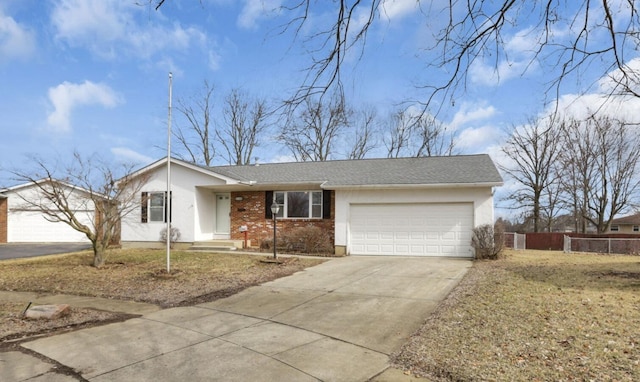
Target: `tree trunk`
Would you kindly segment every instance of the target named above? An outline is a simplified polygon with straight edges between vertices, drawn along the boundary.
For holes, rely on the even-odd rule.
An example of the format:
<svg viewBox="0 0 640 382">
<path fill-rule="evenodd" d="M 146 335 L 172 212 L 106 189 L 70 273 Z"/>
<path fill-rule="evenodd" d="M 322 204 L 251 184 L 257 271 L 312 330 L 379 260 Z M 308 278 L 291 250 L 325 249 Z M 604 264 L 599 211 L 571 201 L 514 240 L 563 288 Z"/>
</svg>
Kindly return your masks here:
<svg viewBox="0 0 640 382">
<path fill-rule="evenodd" d="M 95 268 L 99 268 L 103 266 L 106 260 L 106 247 L 98 243 L 93 243 L 93 249 L 94 253 L 93 264 L 92 264 Z"/>
</svg>

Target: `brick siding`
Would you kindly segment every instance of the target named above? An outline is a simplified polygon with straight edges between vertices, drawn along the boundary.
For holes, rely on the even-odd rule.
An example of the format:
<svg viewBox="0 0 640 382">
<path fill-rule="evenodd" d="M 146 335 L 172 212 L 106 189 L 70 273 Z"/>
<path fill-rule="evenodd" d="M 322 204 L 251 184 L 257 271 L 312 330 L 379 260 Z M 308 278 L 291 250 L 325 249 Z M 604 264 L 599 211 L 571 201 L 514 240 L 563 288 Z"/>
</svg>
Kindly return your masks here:
<svg viewBox="0 0 640 382">
<path fill-rule="evenodd" d="M 0 199 L 0 243 L 7 243 L 7 238 L 8 222 L 7 224 L 8 216 L 8 206 L 7 208 L 8 203 L 6 198 L 2 198 L 4 199 Z"/>
<path fill-rule="evenodd" d="M 258 247 L 263 240 L 271 240 L 273 237 L 273 220 L 265 218 L 265 209 L 270 208 L 270 204 L 266 205 L 266 191 L 242 191 L 244 192 L 231 192 L 231 239 L 236 240 L 244 240 L 244 234 L 238 230 L 242 226 L 247 226 L 247 239 L 251 241 L 251 247 Z M 331 190 L 331 212 L 329 218 L 321 219 L 277 219 L 277 232 L 285 232 L 292 229 L 300 227 L 313 226 L 319 227 L 329 232 L 332 239 L 334 238 L 335 226 L 335 209 L 334 192 Z"/>
</svg>

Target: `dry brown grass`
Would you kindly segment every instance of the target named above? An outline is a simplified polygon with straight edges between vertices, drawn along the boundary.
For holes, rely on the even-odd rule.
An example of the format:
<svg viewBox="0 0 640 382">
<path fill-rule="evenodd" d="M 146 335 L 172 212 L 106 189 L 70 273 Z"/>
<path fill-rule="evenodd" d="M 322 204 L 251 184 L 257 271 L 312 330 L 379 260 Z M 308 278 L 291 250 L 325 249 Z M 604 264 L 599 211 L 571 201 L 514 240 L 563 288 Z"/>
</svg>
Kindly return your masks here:
<svg viewBox="0 0 640 382">
<path fill-rule="evenodd" d="M 44 336 L 54 333 L 58 333 L 69 330 L 73 330 L 85 327 L 119 321 L 133 317 L 126 314 L 73 307 L 68 314 L 58 318 L 50 320 L 29 320 L 22 317 L 22 313 L 28 305 L 24 303 L 8 302 L 4 302 L 0 301 L 0 351 L 7 349 L 13 349 L 16 342 L 26 339 L 30 339 L 36 336 Z"/>
<path fill-rule="evenodd" d="M 417 375 L 425 376 L 432 380 L 451 381 L 491 380 L 504 381 L 535 381 L 604 380 L 627 381 L 640 380 L 640 258 L 628 256 L 607 256 L 591 254 L 564 254 L 560 252 L 522 251 L 507 253 L 507 257 L 501 260 L 476 262 L 458 288 L 448 297 L 439 310 L 394 358 L 397 366 Z"/>
<path fill-rule="evenodd" d="M 260 262 L 266 256 L 259 256 L 231 253 L 209 253 L 173 251 L 171 255 L 171 274 L 166 273 L 166 253 L 162 250 L 132 250 L 113 250 L 105 266 L 99 269 L 91 267 L 92 256 L 90 252 L 6 261 L 0 262 L 0 291 L 22 291 L 104 297 L 152 303 L 164 307 L 190 305 L 228 296 L 248 287 L 288 275 L 320 263 L 322 259 L 282 258 L 282 264 L 272 264 Z M 0 340 L 25 334 L 30 334 L 99 321 L 116 319 L 119 315 L 74 308 L 71 317 L 50 322 L 27 322 L 19 316 L 25 305 L 0 300 Z"/>
<path fill-rule="evenodd" d="M 318 263 L 322 260 L 290 258 L 278 265 L 261 263 L 262 256 L 258 256 L 230 253 L 209 253 L 173 251 L 171 255 L 171 273 L 167 275 L 165 251 L 159 250 L 148 250 L 117 250 L 109 255 L 108 263 L 102 268 L 95 268 L 90 265 L 91 255 L 87 252 L 62 256 L 57 256 L 0 262 L 0 290 L 8 290 L 41 292 L 104 297 L 153 303 L 165 307 L 188 304 L 205 296 L 226 291 L 230 292 L 292 273 Z"/>
</svg>

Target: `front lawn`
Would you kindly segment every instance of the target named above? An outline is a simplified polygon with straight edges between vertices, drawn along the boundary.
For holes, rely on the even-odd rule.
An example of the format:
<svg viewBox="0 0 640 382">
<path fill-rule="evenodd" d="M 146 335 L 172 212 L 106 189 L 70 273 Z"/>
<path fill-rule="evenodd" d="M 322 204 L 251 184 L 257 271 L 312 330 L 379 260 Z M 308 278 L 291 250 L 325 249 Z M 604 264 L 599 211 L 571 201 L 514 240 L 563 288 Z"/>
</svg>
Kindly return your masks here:
<svg viewBox="0 0 640 382">
<path fill-rule="evenodd" d="M 164 307 L 192 305 L 197 303 L 210 301 L 234 294 L 248 287 L 288 275 L 322 262 L 322 259 L 282 258 L 283 264 L 273 264 L 260 262 L 266 257 L 231 253 L 213 253 L 173 251 L 171 255 L 171 273 L 166 273 L 166 252 L 162 250 L 127 249 L 111 251 L 104 267 L 97 269 L 91 266 L 92 253 L 87 251 L 73 254 L 4 261 L 0 262 L 0 291 L 23 291 L 103 297 L 152 303 Z M 0 340 L 53 330 L 57 328 L 112 320 L 125 317 L 121 315 L 74 308 L 70 317 L 51 322 L 23 320 L 19 315 L 29 302 L 20 303 L 0 301 Z"/>
<path fill-rule="evenodd" d="M 588 381 L 593 380 L 640 381 L 640 257 L 536 251 L 509 251 L 505 259 L 494 261 L 478 261 L 451 295 L 445 300 L 436 314 L 428 318 L 425 325 L 394 358 L 396 366 L 412 374 L 438 381 L 496 380 L 501 381 Z"/>
</svg>

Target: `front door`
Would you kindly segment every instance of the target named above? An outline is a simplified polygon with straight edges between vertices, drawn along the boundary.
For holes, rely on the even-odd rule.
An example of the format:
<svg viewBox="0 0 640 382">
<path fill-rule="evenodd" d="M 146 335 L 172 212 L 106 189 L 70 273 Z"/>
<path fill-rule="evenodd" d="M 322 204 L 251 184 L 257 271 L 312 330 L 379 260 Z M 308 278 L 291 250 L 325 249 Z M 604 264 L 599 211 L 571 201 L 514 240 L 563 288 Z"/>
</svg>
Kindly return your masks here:
<svg viewBox="0 0 640 382">
<path fill-rule="evenodd" d="M 216 234 L 230 234 L 230 194 L 216 194 Z"/>
</svg>

